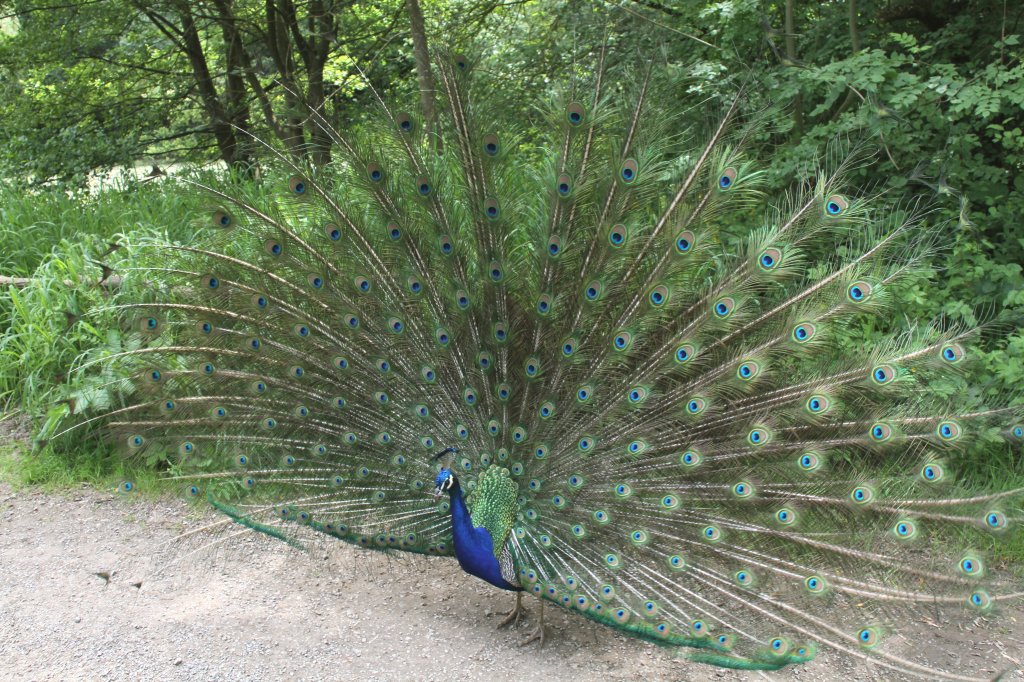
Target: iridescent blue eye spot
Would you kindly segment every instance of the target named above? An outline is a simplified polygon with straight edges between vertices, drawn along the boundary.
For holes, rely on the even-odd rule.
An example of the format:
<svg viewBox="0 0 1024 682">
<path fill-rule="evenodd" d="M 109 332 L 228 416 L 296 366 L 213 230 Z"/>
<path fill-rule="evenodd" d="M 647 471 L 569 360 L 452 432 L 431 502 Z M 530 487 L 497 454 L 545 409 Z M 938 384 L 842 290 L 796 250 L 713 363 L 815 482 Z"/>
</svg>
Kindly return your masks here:
<svg viewBox="0 0 1024 682">
<path fill-rule="evenodd" d="M 592 441 L 588 438 L 583 438 L 579 440 L 578 446 L 580 450 L 585 451 L 589 450 L 592 446 Z"/>
<path fill-rule="evenodd" d="M 498 149 L 498 145 L 496 143 L 490 142 L 485 145 L 485 152 L 492 156 L 497 154 Z"/>
<path fill-rule="evenodd" d="M 655 305 L 659 305 L 664 302 L 664 296 L 661 291 L 656 290 L 651 292 L 650 297 L 651 302 Z"/>
<path fill-rule="evenodd" d="M 382 171 L 375 169 L 370 172 L 370 176 L 371 180 L 376 181 L 374 182 L 381 180 L 382 176 Z"/>
<path fill-rule="evenodd" d="M 586 295 L 589 300 L 593 300 L 597 298 L 598 292 L 597 288 L 593 286 L 586 288 Z"/>
<path fill-rule="evenodd" d="M 393 240 L 398 240 L 401 236 L 401 231 L 398 227 L 393 227 L 389 232 L 389 237 Z"/>
<path fill-rule="evenodd" d="M 317 289 L 322 288 L 323 284 L 323 280 L 320 276 L 315 276 L 310 280 L 310 284 Z"/>
<path fill-rule="evenodd" d="M 418 189 L 420 196 L 426 196 L 430 194 L 431 188 L 430 184 L 424 181 L 419 183 Z"/>
<path fill-rule="evenodd" d="M 865 301 L 871 293 L 872 290 L 870 285 L 865 282 L 856 282 L 848 286 L 847 295 L 850 300 L 855 303 L 859 303 Z"/>
<path fill-rule="evenodd" d="M 557 184 L 558 193 L 563 196 L 567 196 L 570 190 L 570 186 L 568 182 L 563 181 Z"/>
<path fill-rule="evenodd" d="M 839 195 L 835 195 L 825 200 L 825 212 L 830 216 L 836 216 L 840 215 L 846 210 L 849 205 L 845 198 Z"/>
<path fill-rule="evenodd" d="M 341 236 L 341 232 L 338 228 L 334 228 L 328 231 L 328 237 L 333 241 L 338 241 Z"/>
<path fill-rule="evenodd" d="M 370 291 L 370 284 L 368 280 L 363 279 L 359 283 L 359 289 L 364 292 Z"/>
<path fill-rule="evenodd" d="M 635 176 L 633 169 L 628 167 L 624 167 L 621 172 L 621 176 L 624 180 L 628 182 L 633 180 Z"/>
<path fill-rule="evenodd" d="M 1017 438 L 1024 438 L 1024 426 L 1018 426 L 1013 427 L 1012 431 L 1013 435 Z"/>
<path fill-rule="evenodd" d="M 219 287 L 219 282 L 218 278 L 214 277 L 209 277 L 207 283 L 208 288 L 215 289 Z"/>
</svg>

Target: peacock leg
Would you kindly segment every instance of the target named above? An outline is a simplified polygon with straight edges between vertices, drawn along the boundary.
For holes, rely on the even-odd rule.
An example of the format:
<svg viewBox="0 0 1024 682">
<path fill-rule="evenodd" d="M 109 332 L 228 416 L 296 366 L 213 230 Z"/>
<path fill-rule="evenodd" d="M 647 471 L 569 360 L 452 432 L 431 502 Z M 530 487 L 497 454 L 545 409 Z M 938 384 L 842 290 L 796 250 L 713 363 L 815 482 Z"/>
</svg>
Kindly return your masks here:
<svg viewBox="0 0 1024 682">
<path fill-rule="evenodd" d="M 528 637 L 527 639 L 521 642 L 520 646 L 524 646 L 534 641 L 539 640 L 541 649 L 543 648 L 545 637 L 545 632 L 543 616 L 544 614 L 544 601 L 539 598 L 540 605 L 539 620 L 538 624 Z"/>
<path fill-rule="evenodd" d="M 522 592 L 516 592 L 516 603 L 512 610 L 502 615 L 508 616 L 503 621 L 499 623 L 497 627 L 501 628 L 511 623 L 513 627 L 517 626 L 524 610 L 521 605 L 521 600 Z"/>
</svg>

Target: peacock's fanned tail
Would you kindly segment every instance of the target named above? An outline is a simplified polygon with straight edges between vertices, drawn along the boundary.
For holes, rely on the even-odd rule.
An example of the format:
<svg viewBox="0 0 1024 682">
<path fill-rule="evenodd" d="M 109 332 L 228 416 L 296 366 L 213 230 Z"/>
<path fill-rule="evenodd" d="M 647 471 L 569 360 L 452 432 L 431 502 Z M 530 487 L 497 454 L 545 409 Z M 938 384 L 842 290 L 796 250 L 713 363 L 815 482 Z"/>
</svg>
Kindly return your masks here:
<svg viewBox="0 0 1024 682">
<path fill-rule="evenodd" d="M 471 59 L 445 55 L 438 60 L 444 142 L 440 155 L 417 117 L 383 105 L 377 128 L 355 140 L 323 125 L 338 145 L 334 164 L 316 173 L 281 156 L 286 175 L 257 189 L 199 187 L 210 199 L 202 246 L 164 246 L 165 265 L 134 274 L 154 284 L 153 299 L 121 306 L 136 331 L 134 346 L 106 360 L 131 377 L 132 403 L 102 416 L 119 443 L 136 454 L 168 453 L 190 494 L 206 497 L 238 523 L 291 540 L 302 526 L 369 548 L 452 555 L 449 503 L 432 499 L 435 451 L 457 447 L 453 466 L 469 495 L 487 467 L 507 467 L 520 489 L 509 545 L 523 587 L 567 609 L 645 640 L 695 648 L 694 659 L 728 667 L 769 670 L 812 658 L 816 647 L 832 647 L 908 673 L 961 680 L 960 675 L 930 670 L 887 649 L 886 633 L 916 609 L 944 604 L 985 613 L 1010 595 L 978 550 L 1020 518 L 1019 492 L 967 496 L 954 483 L 958 448 L 1000 430 L 1020 440 L 1020 415 L 1002 406 L 969 405 L 961 388 L 974 329 L 921 324 L 870 349 L 851 342 L 860 327 L 888 325 L 894 284 L 923 270 L 941 237 L 914 204 L 889 209 L 848 187 L 846 178 L 865 158 L 839 144 L 785 196 L 762 196 L 758 166 L 742 152 L 760 122 L 740 117 L 738 101 L 724 103 L 718 121 L 703 131 L 680 131 L 657 97 L 668 85 L 655 68 L 641 70 L 632 84 L 610 87 L 602 63 L 591 78 L 572 80 L 533 121 L 489 105 L 499 84 L 473 72 Z M 525 131 L 542 128 L 542 145 Z"/>
</svg>

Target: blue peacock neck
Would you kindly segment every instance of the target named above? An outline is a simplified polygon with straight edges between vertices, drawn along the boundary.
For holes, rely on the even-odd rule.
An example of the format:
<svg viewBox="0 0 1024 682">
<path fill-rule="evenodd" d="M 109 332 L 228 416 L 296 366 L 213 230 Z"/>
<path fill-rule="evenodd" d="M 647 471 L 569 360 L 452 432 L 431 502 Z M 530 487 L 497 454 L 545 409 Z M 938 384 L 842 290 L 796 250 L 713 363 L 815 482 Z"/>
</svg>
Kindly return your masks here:
<svg viewBox="0 0 1024 682">
<path fill-rule="evenodd" d="M 453 544 L 457 560 L 464 571 L 502 589 L 517 591 L 521 588 L 506 581 L 502 575 L 500 565 L 495 555 L 492 536 L 486 528 L 474 527 L 470 511 L 464 499 L 462 490 L 457 478 L 453 477 L 452 485 L 448 489 L 451 509 Z"/>
</svg>

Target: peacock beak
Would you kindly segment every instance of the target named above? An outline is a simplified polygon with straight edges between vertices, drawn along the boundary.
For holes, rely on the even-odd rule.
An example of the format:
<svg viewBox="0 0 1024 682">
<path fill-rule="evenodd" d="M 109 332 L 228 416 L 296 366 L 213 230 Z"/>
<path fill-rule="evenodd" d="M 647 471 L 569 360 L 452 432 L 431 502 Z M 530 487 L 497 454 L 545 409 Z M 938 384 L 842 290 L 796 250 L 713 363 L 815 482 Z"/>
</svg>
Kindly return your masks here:
<svg viewBox="0 0 1024 682">
<path fill-rule="evenodd" d="M 436 501 L 442 496 L 444 492 L 440 486 L 437 486 L 433 492 L 433 500 Z"/>
</svg>

